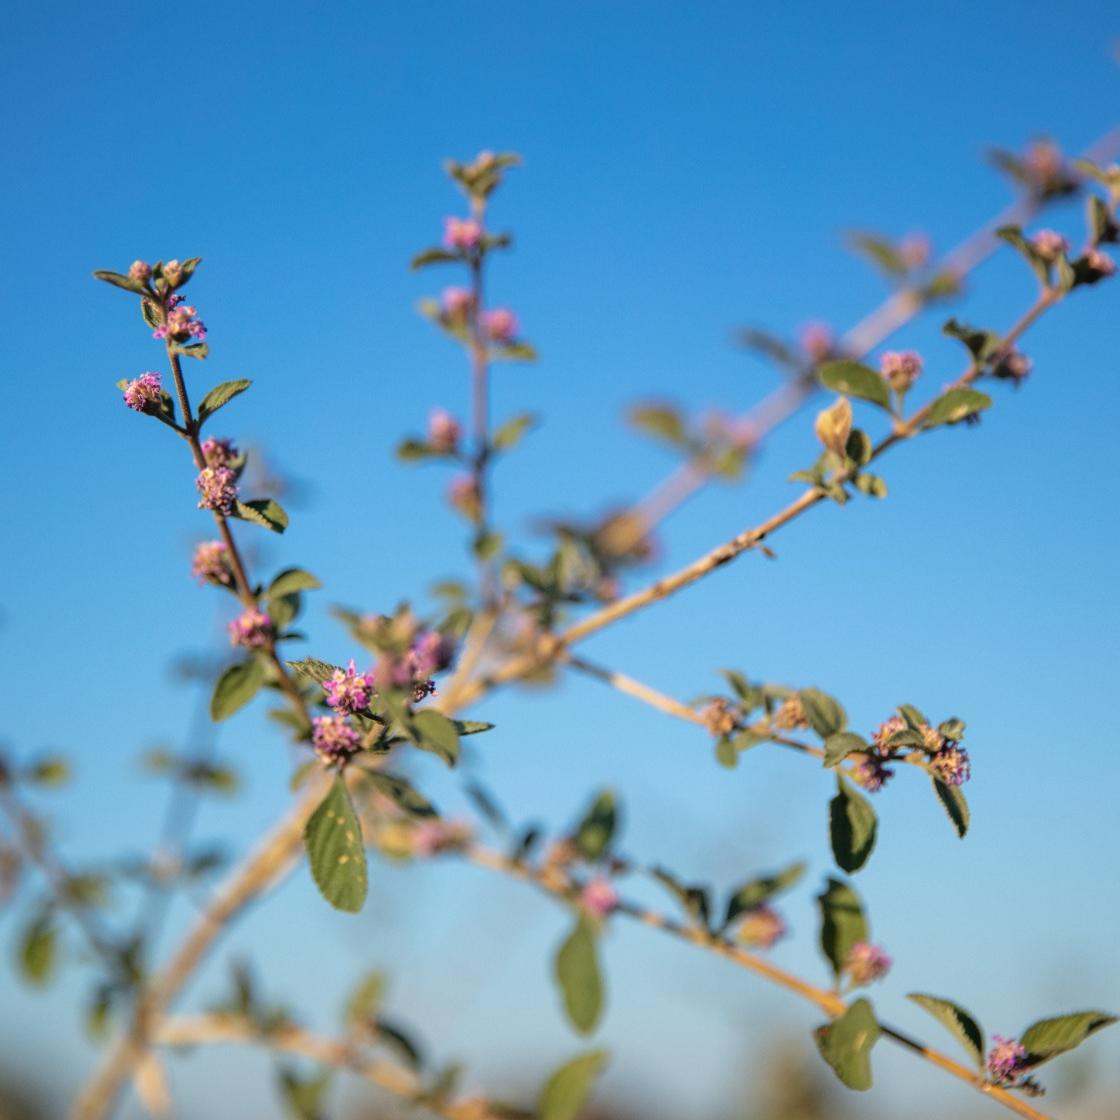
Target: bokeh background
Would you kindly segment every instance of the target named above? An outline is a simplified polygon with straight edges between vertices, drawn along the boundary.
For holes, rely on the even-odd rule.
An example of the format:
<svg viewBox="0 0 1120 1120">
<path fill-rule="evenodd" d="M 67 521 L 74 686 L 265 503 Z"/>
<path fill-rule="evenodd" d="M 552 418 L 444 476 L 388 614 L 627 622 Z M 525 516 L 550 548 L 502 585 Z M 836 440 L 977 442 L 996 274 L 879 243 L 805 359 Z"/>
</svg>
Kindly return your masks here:
<svg viewBox="0 0 1120 1120">
<path fill-rule="evenodd" d="M 194 385 L 249 375 L 254 390 L 222 415 L 227 433 L 260 446 L 301 484 L 287 536 L 257 544 L 262 565 L 304 564 L 326 582 L 306 616 L 314 654 L 339 662 L 356 652 L 326 610 L 331 602 L 382 611 L 467 568 L 461 526 L 443 504 L 444 471 L 399 466 L 391 447 L 436 405 L 466 410 L 462 356 L 413 311 L 446 277 L 406 268 L 460 204 L 439 163 L 490 146 L 526 157 L 496 200 L 493 221 L 517 237 L 491 274 L 494 298 L 515 307 L 543 360 L 495 375 L 496 416 L 531 408 L 545 420 L 498 477 L 498 520 L 526 536 L 539 513 L 587 515 L 644 492 L 672 460 L 623 428 L 625 406 L 643 396 L 742 410 L 777 382 L 772 371 L 731 344 L 733 328 L 751 322 L 789 333 L 811 319 L 848 327 L 882 297 L 882 282 L 843 246 L 844 229 L 924 230 L 944 249 L 1000 209 L 1011 190 L 982 159 L 988 143 L 1017 148 L 1042 133 L 1077 151 L 1116 123 L 1113 5 L 1031 3 L 373 4 L 20 4 L 5 17 L 2 306 L 5 324 L 3 738 L 17 758 L 56 746 L 72 753 L 78 778 L 45 806 L 74 862 L 152 846 L 166 791 L 137 770 L 138 752 L 156 742 L 183 745 L 198 696 L 171 671 L 177 660 L 221 647 L 224 603 L 188 578 L 188 547 L 207 531 L 181 446 L 122 407 L 113 382 L 159 365 L 159 354 L 124 298 L 88 276 L 141 258 L 205 256 L 190 293 L 211 330 L 212 356 Z M 923 783 L 904 773 L 880 799 L 880 847 L 857 882 L 896 968 L 874 997 L 885 1018 L 934 1040 L 940 1029 L 903 998 L 915 988 L 958 998 L 1004 1035 L 1049 1012 L 1120 1005 L 1117 778 L 1115 433 L 1120 401 L 1116 291 L 1104 284 L 1067 303 L 1028 337 L 1036 370 L 1021 393 L 1002 392 L 980 429 L 943 431 L 884 460 L 890 499 L 821 509 L 775 537 L 776 564 L 751 555 L 686 593 L 596 638 L 587 653 L 683 698 L 715 686 L 717 667 L 834 692 L 868 732 L 901 700 L 969 721 L 973 833 L 959 843 Z M 370 904 L 357 919 L 329 912 L 302 871 L 234 931 L 196 982 L 189 1007 L 223 992 L 230 957 L 252 956 L 266 991 L 329 1030 L 354 974 L 375 965 L 393 972 L 392 1008 L 486 1089 L 515 1094 L 582 1046 L 564 1025 L 547 963 L 568 918 L 550 901 L 447 861 L 404 869 L 374 863 Z M 715 766 L 707 736 L 588 681 L 569 679 L 549 694 L 502 693 L 477 712 L 499 728 L 471 745 L 469 769 L 521 817 L 562 829 L 596 786 L 614 786 L 625 800 L 628 851 L 722 886 L 800 856 L 813 872 L 785 909 L 796 935 L 773 950 L 776 961 L 821 980 L 812 893 L 830 867 L 825 824 L 830 778 L 796 755 L 756 750 L 732 773 Z M 794 1092 L 824 1073 L 807 1037 L 818 1016 L 760 981 L 621 922 L 605 941 L 610 1005 L 599 1037 L 615 1053 L 599 1099 L 641 1117 L 769 1116 L 766 1083 Z M 96 1058 L 79 1022 L 86 977 L 73 966 L 45 993 L 27 991 L 7 963 L 0 973 L 0 1081 L 55 1117 Z M 709 489 L 668 524 L 658 567 L 676 566 L 789 501 L 787 475 L 816 454 L 808 414 L 775 435 L 746 487 Z M 242 847 L 286 805 L 291 760 L 257 707 L 222 726 L 217 749 L 242 774 L 244 795 L 204 806 L 198 834 Z M 280 1115 L 265 1057 L 230 1051 L 199 1053 L 174 1064 L 179 1117 Z M 942 1117 L 996 1112 L 922 1063 L 881 1046 L 874 1093 L 801 1115 Z M 1120 1031 L 1046 1072 L 1062 1117 L 1107 1115 L 1120 1064 Z M 977 273 L 963 315 L 999 330 L 1029 301 L 1033 279 L 1009 251 Z M 957 375 L 961 355 L 935 314 L 894 341 L 926 354 L 930 387 Z M 421 758 L 413 774 L 451 812 L 462 803 L 458 777 Z M 337 1115 L 367 1115 L 360 1088 L 339 1085 Z M 1080 208 L 1070 204 L 1046 221 L 1079 238 Z M 10 906 L 0 917 L 5 956 L 18 929 Z"/>
</svg>

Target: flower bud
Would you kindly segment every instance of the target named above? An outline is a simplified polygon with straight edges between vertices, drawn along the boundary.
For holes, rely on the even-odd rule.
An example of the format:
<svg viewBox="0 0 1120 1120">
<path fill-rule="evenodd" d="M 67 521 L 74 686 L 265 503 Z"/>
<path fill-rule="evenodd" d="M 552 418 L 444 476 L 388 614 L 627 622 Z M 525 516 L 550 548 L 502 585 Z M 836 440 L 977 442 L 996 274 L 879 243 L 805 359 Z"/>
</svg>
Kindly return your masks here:
<svg viewBox="0 0 1120 1120">
<path fill-rule="evenodd" d="M 846 453 L 846 446 L 852 427 L 852 410 L 850 402 L 847 398 L 841 397 L 831 407 L 820 412 L 815 423 L 815 433 L 826 449 L 843 458 Z"/>
<path fill-rule="evenodd" d="M 457 420 L 443 409 L 436 409 L 430 414 L 428 429 L 428 443 L 431 448 L 441 453 L 452 454 L 457 450 L 461 434 L 461 428 Z"/>
<path fill-rule="evenodd" d="M 502 308 L 495 308 L 484 313 L 483 324 L 488 337 L 493 341 L 500 344 L 508 344 L 516 338 L 519 330 L 519 323 L 517 317 L 511 310 Z"/>
<path fill-rule="evenodd" d="M 162 266 L 162 275 L 171 288 L 176 288 L 183 282 L 184 274 L 181 262 L 176 259 L 164 263 Z"/>
<path fill-rule="evenodd" d="M 158 405 L 161 399 L 160 376 L 158 372 L 146 372 L 139 377 L 129 382 L 124 390 L 123 397 L 124 401 L 129 408 L 140 412 L 144 412 Z"/>
<path fill-rule="evenodd" d="M 141 260 L 135 260 L 128 270 L 128 275 L 134 280 L 146 284 L 150 278 L 152 273 L 152 268 L 148 263 Z"/>
<path fill-rule="evenodd" d="M 920 355 L 912 351 L 888 351 L 881 356 L 880 365 L 882 376 L 896 393 L 901 394 L 909 390 L 922 372 L 923 362 Z"/>
<path fill-rule="evenodd" d="M 467 251 L 477 248 L 482 239 L 483 232 L 480 223 L 473 219 L 461 219 L 453 216 L 445 217 L 445 229 L 443 241 L 446 248 Z"/>
</svg>

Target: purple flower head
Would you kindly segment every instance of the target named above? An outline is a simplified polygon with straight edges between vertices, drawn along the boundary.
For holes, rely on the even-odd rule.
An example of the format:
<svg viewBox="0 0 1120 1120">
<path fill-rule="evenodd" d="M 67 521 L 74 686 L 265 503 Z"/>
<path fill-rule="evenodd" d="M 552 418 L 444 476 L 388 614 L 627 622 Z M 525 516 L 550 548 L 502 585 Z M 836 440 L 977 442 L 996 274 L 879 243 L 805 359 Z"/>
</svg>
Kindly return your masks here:
<svg viewBox="0 0 1120 1120">
<path fill-rule="evenodd" d="M 1044 229 L 1035 234 L 1032 240 L 1032 245 L 1036 252 L 1046 261 L 1054 261 L 1067 252 L 1070 247 L 1068 241 L 1061 235 L 1055 231 L 1048 229 Z"/>
<path fill-rule="evenodd" d="M 184 304 L 184 296 L 174 295 L 167 300 L 169 308 L 164 322 L 153 331 L 153 338 L 184 342 L 192 338 L 196 341 L 204 341 L 207 336 L 207 330 L 204 323 L 199 319 L 197 309 Z M 166 276 L 168 266 L 164 265 L 164 272 Z"/>
<path fill-rule="evenodd" d="M 137 260 L 133 262 L 128 271 L 128 275 L 134 280 L 144 284 L 149 280 L 152 274 L 152 267 L 146 262 L 141 260 Z"/>
<path fill-rule="evenodd" d="M 1098 277 L 1106 277 L 1114 275 L 1117 267 L 1115 261 L 1106 253 L 1096 247 L 1089 247 L 1085 253 L 1085 262 Z"/>
<path fill-rule="evenodd" d="M 999 1035 L 993 1035 L 994 1044 L 988 1056 L 987 1069 L 992 1079 L 999 1084 L 1008 1084 L 1014 1082 L 1025 1067 L 1028 1052 L 1021 1043 L 1013 1039 L 1006 1039 Z"/>
<path fill-rule="evenodd" d="M 825 360 L 833 353 L 835 345 L 835 338 L 831 327 L 823 323 L 815 322 L 804 325 L 800 333 L 799 339 L 802 350 L 811 363 L 817 364 Z"/>
<path fill-rule="evenodd" d="M 768 949 L 788 932 L 787 926 L 779 914 L 764 903 L 749 910 L 739 926 L 736 936 L 740 942 L 752 949 Z"/>
<path fill-rule="evenodd" d="M 959 786 L 968 781 L 971 775 L 971 768 L 968 753 L 964 748 L 950 744 L 943 748 L 934 755 L 929 764 L 930 772 L 946 785 Z"/>
<path fill-rule="evenodd" d="M 254 608 L 249 608 L 230 623 L 228 629 L 232 645 L 250 649 L 259 649 L 267 647 L 273 636 L 273 625 L 269 615 Z"/>
<path fill-rule="evenodd" d="M 207 466 L 212 468 L 229 467 L 238 457 L 238 452 L 230 439 L 220 439 L 213 437 L 209 437 L 201 445 L 202 452 Z"/>
<path fill-rule="evenodd" d="M 162 266 L 162 274 L 164 278 L 172 288 L 176 287 L 183 281 L 183 270 L 181 262 L 175 259 L 165 262 Z"/>
<path fill-rule="evenodd" d="M 890 969 L 893 960 L 879 947 L 863 941 L 853 944 L 844 963 L 843 971 L 855 986 L 863 986 L 882 978 Z"/>
<path fill-rule="evenodd" d="M 408 660 L 416 677 L 429 677 L 450 667 L 455 655 L 456 643 L 451 636 L 435 631 L 423 631 L 415 639 L 409 652 Z"/>
<path fill-rule="evenodd" d="M 441 304 L 443 312 L 450 320 L 464 320 L 474 307 L 475 297 L 471 290 L 463 287 L 446 287 L 441 294 Z"/>
<path fill-rule="evenodd" d="M 360 749 L 361 737 L 357 730 L 352 727 L 344 716 L 319 716 L 312 719 L 312 744 L 314 749 L 324 761 L 329 763 L 341 761 Z"/>
<path fill-rule="evenodd" d="M 878 792 L 893 775 L 894 771 L 886 766 L 882 758 L 875 754 L 857 754 L 853 756 L 854 764 L 851 770 L 851 776 L 855 781 L 869 792 L 874 793 Z"/>
<path fill-rule="evenodd" d="M 598 876 L 588 881 L 579 893 L 579 906 L 585 913 L 598 920 L 602 921 L 618 908 L 620 899 L 612 883 L 606 877 Z"/>
<path fill-rule="evenodd" d="M 475 249 L 481 243 L 483 232 L 480 223 L 473 219 L 463 219 L 452 216 L 444 218 L 445 229 L 443 241 L 446 248 L 467 251 Z"/>
<path fill-rule="evenodd" d="M 160 376 L 158 372 L 147 372 L 128 383 L 124 390 L 123 397 L 124 401 L 129 408 L 140 412 L 144 412 L 158 405 L 161 399 L 161 391 Z"/>
<path fill-rule="evenodd" d="M 516 338 L 519 330 L 519 322 L 516 316 L 511 310 L 503 308 L 495 308 L 484 313 L 483 320 L 486 333 L 491 340 L 500 344 L 508 344 Z"/>
<path fill-rule="evenodd" d="M 920 355 L 913 351 L 888 351 L 881 356 L 880 365 L 882 376 L 897 393 L 903 393 L 910 389 L 922 372 L 923 361 Z"/>
<path fill-rule="evenodd" d="M 209 583 L 220 586 L 232 586 L 234 581 L 233 573 L 226 545 L 221 540 L 198 543 L 193 554 L 191 567 L 192 575 L 200 582 Z"/>
<path fill-rule="evenodd" d="M 197 475 L 196 484 L 201 496 L 197 508 L 209 509 L 227 516 L 233 511 L 238 495 L 236 472 L 227 467 L 206 467 Z"/>
<path fill-rule="evenodd" d="M 461 426 L 453 416 L 443 409 L 436 409 L 430 414 L 428 428 L 428 441 L 430 446 L 438 451 L 445 453 L 453 453 L 457 449 L 461 434 Z"/>
<path fill-rule="evenodd" d="M 332 677 L 323 683 L 327 704 L 340 713 L 351 714 L 367 709 L 372 698 L 374 679 L 372 672 L 357 674 L 354 660 L 350 660 L 347 670 L 336 669 Z"/>
<path fill-rule="evenodd" d="M 872 742 L 878 754 L 883 757 L 890 757 L 894 750 L 887 745 L 890 738 L 896 733 L 906 729 L 907 725 L 904 719 L 899 714 L 885 720 L 872 735 Z"/>
<path fill-rule="evenodd" d="M 431 819 L 420 822 L 412 830 L 411 839 L 412 855 L 417 858 L 427 858 L 450 851 L 461 851 L 469 845 L 473 837 L 471 826 L 467 822 L 457 821 L 445 821 L 441 819 Z"/>
</svg>

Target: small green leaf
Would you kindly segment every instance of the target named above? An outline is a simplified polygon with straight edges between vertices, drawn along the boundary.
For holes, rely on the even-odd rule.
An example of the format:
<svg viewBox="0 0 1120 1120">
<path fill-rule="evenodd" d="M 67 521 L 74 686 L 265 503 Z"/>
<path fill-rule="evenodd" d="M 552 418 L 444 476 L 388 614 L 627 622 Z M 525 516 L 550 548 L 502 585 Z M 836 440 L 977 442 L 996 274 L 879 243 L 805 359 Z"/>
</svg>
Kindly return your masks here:
<svg viewBox="0 0 1120 1120">
<path fill-rule="evenodd" d="M 603 790 L 596 798 L 577 827 L 574 836 L 574 842 L 581 855 L 589 861 L 598 860 L 608 851 L 616 829 L 618 816 L 616 800 L 612 790 Z"/>
<path fill-rule="evenodd" d="M 439 816 L 437 810 L 406 778 L 384 771 L 366 771 L 369 782 L 411 816 L 427 818 Z"/>
<path fill-rule="evenodd" d="M 644 433 L 676 447 L 684 447 L 687 443 L 687 435 L 683 419 L 678 409 L 670 405 L 649 404 L 634 406 L 629 413 L 629 420 L 632 425 Z"/>
<path fill-rule="evenodd" d="M 61 756 L 45 756 L 34 760 L 27 766 L 22 775 L 25 780 L 38 785 L 51 787 L 65 784 L 71 774 L 71 769 L 68 760 Z"/>
<path fill-rule="evenodd" d="M 965 1048 L 978 1067 L 984 1068 L 984 1033 L 974 1017 L 958 1005 L 948 1000 L 921 993 L 908 993 L 907 998 L 931 1014 L 949 1030 Z"/>
<path fill-rule="evenodd" d="M 754 878 L 745 883 L 736 890 L 729 899 L 723 925 L 724 930 L 730 926 L 740 914 L 753 909 L 796 884 L 803 876 L 806 866 L 805 862 L 798 862 L 776 873 Z"/>
<path fill-rule="evenodd" d="M 281 1095 L 288 1115 L 293 1120 L 324 1120 L 325 1114 L 322 1109 L 323 1102 L 330 1083 L 333 1071 L 329 1068 L 312 1075 L 302 1075 L 292 1068 L 284 1067 L 279 1070 L 279 1082 Z"/>
<path fill-rule="evenodd" d="M 955 388 L 947 391 L 935 401 L 922 422 L 922 428 L 929 429 L 946 424 L 954 424 L 991 406 L 993 400 L 985 394 L 971 388 Z"/>
<path fill-rule="evenodd" d="M 562 944 L 555 959 L 554 972 L 562 992 L 565 1010 L 570 1021 L 577 1031 L 584 1034 L 591 1032 L 599 1020 L 603 1007 L 603 987 L 597 957 L 597 932 L 591 920 L 585 916 L 581 916 L 572 931 Z"/>
<path fill-rule="evenodd" d="M 966 835 L 970 822 L 970 811 L 964 794 L 960 787 L 946 784 L 936 778 L 932 778 L 933 786 L 936 794 L 957 833 L 958 837 L 962 838 Z"/>
<path fill-rule="evenodd" d="M 523 413 L 515 416 L 503 423 L 495 432 L 492 439 L 492 447 L 498 451 L 508 451 L 515 447 L 535 423 L 536 417 L 529 413 Z"/>
<path fill-rule="evenodd" d="M 1061 1054 L 1074 1049 L 1094 1033 L 1117 1022 L 1117 1017 L 1103 1011 L 1083 1011 L 1037 1021 L 1025 1030 L 1019 1040 L 1028 1052 L 1027 1063 L 1033 1068 Z"/>
<path fill-rule="evenodd" d="M 996 230 L 994 235 L 1014 247 L 1027 262 L 1043 286 L 1047 286 L 1049 279 L 1049 262 L 1037 252 L 1033 244 L 1023 236 L 1021 228 L 1017 226 L 1005 226 Z"/>
<path fill-rule="evenodd" d="M 287 666 L 304 677 L 316 683 L 322 684 L 333 676 L 337 672 L 343 672 L 339 667 L 321 660 L 309 657 L 298 661 L 286 661 Z"/>
<path fill-rule="evenodd" d="M 1000 337 L 994 332 L 974 328 L 951 317 L 942 327 L 943 333 L 960 341 L 964 344 L 977 362 L 985 362 L 1000 345 Z"/>
<path fill-rule="evenodd" d="M 246 661 L 232 665 L 225 670 L 215 683 L 210 705 L 211 718 L 216 722 L 224 720 L 242 708 L 252 700 L 263 684 L 265 675 L 262 663 L 256 657 Z"/>
<path fill-rule="evenodd" d="M 857 734 L 849 732 L 837 732 L 828 736 L 824 741 L 825 752 L 823 762 L 824 767 L 831 767 L 836 765 L 851 754 L 858 752 L 866 752 L 869 748 L 867 742 Z"/>
<path fill-rule="evenodd" d="M 821 914 L 821 947 L 824 955 L 831 965 L 835 977 L 839 980 L 852 946 L 869 940 L 869 928 L 858 894 L 848 885 L 839 880 L 829 878 L 825 889 L 817 899 Z"/>
<path fill-rule="evenodd" d="M 495 360 L 522 361 L 537 361 L 538 354 L 534 346 L 524 340 L 518 340 L 501 346 L 491 352 L 491 357 Z"/>
<path fill-rule="evenodd" d="M 607 1050 L 598 1050 L 581 1055 L 558 1068 L 550 1077 L 543 1088 L 537 1104 L 537 1120 L 575 1120 L 589 1098 L 595 1080 L 601 1073 L 608 1061 Z"/>
<path fill-rule="evenodd" d="M 353 989 L 347 1001 L 344 1016 L 344 1022 L 349 1025 L 363 1024 L 375 1018 L 382 1002 L 387 984 L 387 976 L 383 970 L 375 970 L 366 974 Z"/>
<path fill-rule="evenodd" d="M 235 397 L 246 390 L 251 386 L 252 381 L 247 379 L 236 379 L 219 384 L 205 395 L 200 403 L 198 411 L 198 419 L 200 424 Z"/>
<path fill-rule="evenodd" d="M 849 358 L 826 362 L 819 367 L 818 378 L 825 387 L 845 395 L 869 401 L 888 411 L 890 410 L 890 394 L 888 386 L 881 375 L 871 368 Z"/>
<path fill-rule="evenodd" d="M 708 930 L 711 916 L 711 905 L 709 888 L 701 884 L 684 884 L 662 866 L 651 868 L 651 875 L 674 895 L 688 916 L 697 924 Z"/>
<path fill-rule="evenodd" d="M 460 259 L 459 255 L 438 247 L 434 247 L 421 252 L 413 257 L 410 263 L 412 269 L 417 270 L 433 264 L 446 263 L 454 263 Z"/>
<path fill-rule="evenodd" d="M 200 360 L 205 360 L 209 354 L 208 344 L 204 343 L 194 343 L 186 345 L 173 344 L 170 351 L 175 354 Z"/>
<path fill-rule="evenodd" d="M 304 831 L 304 841 L 313 878 L 324 898 L 335 908 L 355 914 L 361 909 L 367 894 L 367 866 L 360 825 L 342 777 L 337 776 L 326 796 L 309 818 Z"/>
<path fill-rule="evenodd" d="M 797 695 L 801 703 L 806 718 L 815 732 L 823 739 L 845 729 L 847 722 L 846 714 L 839 702 L 827 694 L 815 688 L 807 688 L 798 691 Z"/>
<path fill-rule="evenodd" d="M 410 723 L 416 745 L 438 755 L 450 766 L 454 766 L 458 760 L 460 747 L 459 734 L 454 721 L 434 709 L 424 709 L 414 714 Z"/>
<path fill-rule="evenodd" d="M 36 986 L 43 986 L 48 982 L 56 964 L 57 954 L 56 928 L 51 913 L 40 913 L 25 929 L 20 939 L 19 950 L 19 962 L 21 973 L 28 982 Z"/>
<path fill-rule="evenodd" d="M 925 715 L 913 705 L 907 704 L 900 704 L 897 709 L 911 730 L 920 732 L 922 728 L 929 725 L 929 723 Z"/>
<path fill-rule="evenodd" d="M 872 1087 L 870 1052 L 882 1032 L 869 1002 L 861 998 L 850 1005 L 843 1015 L 816 1030 L 814 1034 L 821 1055 L 848 1088 L 861 1091 Z"/>
<path fill-rule="evenodd" d="M 862 868 L 867 861 L 875 845 L 877 830 L 877 817 L 869 801 L 860 794 L 841 776 L 837 773 L 838 793 L 830 803 L 830 835 L 832 850 L 838 866 L 849 874 Z"/>
<path fill-rule="evenodd" d="M 867 473 L 862 473 L 854 479 L 854 484 L 859 491 L 869 497 L 880 499 L 887 497 L 888 489 L 884 480 L 879 476 Z"/>
<path fill-rule="evenodd" d="M 95 278 L 135 294 L 147 295 L 147 290 L 144 284 L 126 275 L 107 270 L 96 270 L 92 273 Z"/>
<path fill-rule="evenodd" d="M 458 720 L 453 721 L 460 736 L 476 734 L 485 732 L 494 729 L 495 725 L 484 721 L 470 720 Z"/>
<path fill-rule="evenodd" d="M 289 523 L 287 514 L 275 499 L 255 499 L 247 501 L 237 501 L 233 515 L 243 520 L 248 521 L 278 533 L 283 533 Z"/>
<path fill-rule="evenodd" d="M 268 588 L 267 595 L 270 599 L 285 596 L 299 591 L 319 589 L 323 586 L 320 581 L 310 573 L 300 568 L 290 568 L 284 570 L 276 576 Z"/>
</svg>

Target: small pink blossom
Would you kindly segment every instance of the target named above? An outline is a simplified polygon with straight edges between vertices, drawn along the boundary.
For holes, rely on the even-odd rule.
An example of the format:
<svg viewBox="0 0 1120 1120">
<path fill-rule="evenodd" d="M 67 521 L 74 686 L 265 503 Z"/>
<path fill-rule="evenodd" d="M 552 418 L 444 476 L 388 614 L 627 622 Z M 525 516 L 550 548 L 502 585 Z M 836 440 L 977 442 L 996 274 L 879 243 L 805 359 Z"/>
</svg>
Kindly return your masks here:
<svg viewBox="0 0 1120 1120">
<path fill-rule="evenodd" d="M 197 476 L 196 485 L 201 495 L 198 508 L 209 509 L 227 516 L 233 511 L 238 495 L 236 472 L 227 467 L 206 467 Z"/>
<path fill-rule="evenodd" d="M 1069 243 L 1064 237 L 1055 231 L 1048 229 L 1044 229 L 1035 234 L 1032 240 L 1032 245 L 1039 256 L 1048 261 L 1055 261 L 1069 250 Z"/>
<path fill-rule="evenodd" d="M 267 647 L 273 636 L 272 620 L 268 614 L 254 608 L 248 608 L 229 624 L 230 643 L 235 646 L 250 649 L 259 649 Z"/>
<path fill-rule="evenodd" d="M 930 761 L 929 766 L 930 772 L 946 785 L 959 786 L 968 781 L 971 775 L 971 768 L 968 753 L 964 748 L 954 745 L 947 745 L 937 752 Z"/>
<path fill-rule="evenodd" d="M 893 960 L 878 946 L 863 941 L 853 944 L 844 963 L 843 971 L 855 986 L 864 986 L 882 978 L 889 971 Z"/>
<path fill-rule="evenodd" d="M 909 390 L 922 372 L 923 361 L 920 355 L 913 351 L 888 351 L 881 356 L 880 365 L 882 376 L 896 393 L 903 393 Z"/>
<path fill-rule="evenodd" d="M 351 714 L 367 709 L 373 695 L 374 678 L 371 672 L 357 673 L 354 660 L 350 660 L 347 670 L 336 669 L 331 678 L 323 683 L 327 704 L 340 713 Z"/>
<path fill-rule="evenodd" d="M 588 881 L 579 893 L 579 906 L 585 913 L 598 920 L 603 920 L 619 907 L 620 900 L 618 894 L 609 879 L 599 876 Z"/>
<path fill-rule="evenodd" d="M 442 409 L 434 409 L 430 415 L 428 426 L 428 442 L 430 447 L 442 453 L 454 453 L 457 449 L 461 435 L 461 427 L 457 420 L 449 413 Z"/>
<path fill-rule="evenodd" d="M 788 930 L 786 924 L 779 914 L 764 903 L 749 910 L 746 914 L 738 928 L 736 936 L 739 941 L 750 948 L 763 950 L 771 948 L 778 940 L 787 935 Z"/>
<path fill-rule="evenodd" d="M 1096 247 L 1089 247 L 1085 253 L 1085 262 L 1100 278 L 1114 275 L 1117 267 L 1115 261 L 1106 253 Z"/>
<path fill-rule="evenodd" d="M 221 586 L 232 586 L 234 581 L 232 568 L 227 548 L 223 541 L 200 542 L 194 550 L 191 568 L 192 574 L 198 581 Z"/>
<path fill-rule="evenodd" d="M 878 754 L 883 757 L 890 757 L 893 753 L 893 748 L 888 745 L 888 740 L 895 734 L 906 729 L 907 725 L 904 719 L 899 714 L 885 720 L 872 735 L 872 742 Z"/>
<path fill-rule="evenodd" d="M 140 412 L 144 412 L 158 405 L 161 399 L 161 391 L 160 376 L 158 372 L 147 372 L 128 383 L 124 390 L 123 397 L 124 401 L 129 408 Z"/>
<path fill-rule="evenodd" d="M 878 792 L 893 775 L 894 771 L 886 766 L 882 758 L 875 754 L 858 754 L 853 756 L 853 765 L 850 773 L 852 778 L 861 786 L 872 793 Z"/>
<path fill-rule="evenodd" d="M 164 322 L 153 331 L 153 338 L 161 340 L 168 339 L 178 342 L 183 342 L 191 339 L 200 342 L 206 339 L 207 331 L 205 324 L 199 319 L 196 307 L 185 305 L 183 296 L 177 294 L 171 296 L 168 301 L 168 309 Z M 169 266 L 164 265 L 165 276 Z"/>
<path fill-rule="evenodd" d="M 467 251 L 477 248 L 482 239 L 483 233 L 480 223 L 473 219 L 464 219 L 452 216 L 444 218 L 445 228 L 443 242 L 446 248 Z"/>
<path fill-rule="evenodd" d="M 221 439 L 209 437 L 200 445 L 206 465 L 212 468 L 229 467 L 238 457 L 238 452 L 230 439 Z"/>
<path fill-rule="evenodd" d="M 152 274 L 152 268 L 148 263 L 141 260 L 135 260 L 129 268 L 128 275 L 134 280 L 146 284 Z"/>
<path fill-rule="evenodd" d="M 495 308 L 484 313 L 483 322 L 488 337 L 493 341 L 500 344 L 508 344 L 516 338 L 519 330 L 519 322 L 516 316 L 511 310 L 503 308 Z"/>
<path fill-rule="evenodd" d="M 1006 1039 L 999 1035 L 993 1035 L 994 1044 L 988 1056 L 986 1067 L 993 1080 L 999 1084 L 1008 1084 L 1016 1080 L 1025 1067 L 1028 1053 L 1025 1047 L 1016 1039 Z"/>
<path fill-rule="evenodd" d="M 461 287 L 446 287 L 441 294 L 441 306 L 444 313 L 450 320 L 464 320 L 474 307 L 475 299 L 473 292 L 469 289 Z"/>
<path fill-rule="evenodd" d="M 314 749 L 325 762 L 337 762 L 348 757 L 360 749 L 361 737 L 357 730 L 352 727 L 344 716 L 319 716 L 312 719 L 312 744 Z"/>
</svg>

